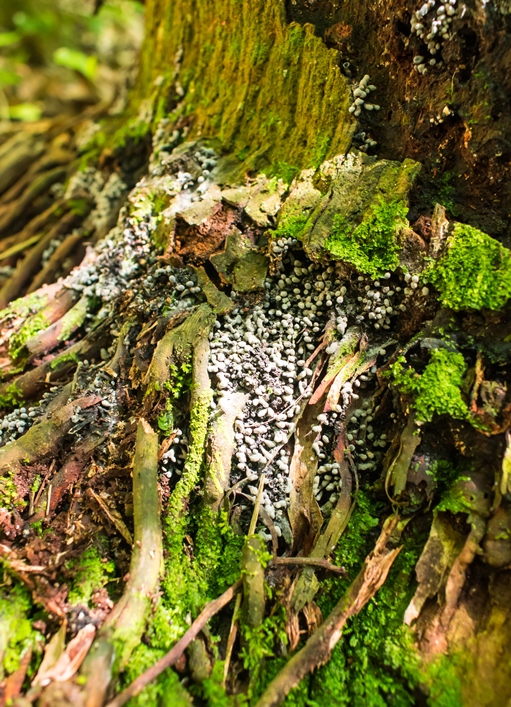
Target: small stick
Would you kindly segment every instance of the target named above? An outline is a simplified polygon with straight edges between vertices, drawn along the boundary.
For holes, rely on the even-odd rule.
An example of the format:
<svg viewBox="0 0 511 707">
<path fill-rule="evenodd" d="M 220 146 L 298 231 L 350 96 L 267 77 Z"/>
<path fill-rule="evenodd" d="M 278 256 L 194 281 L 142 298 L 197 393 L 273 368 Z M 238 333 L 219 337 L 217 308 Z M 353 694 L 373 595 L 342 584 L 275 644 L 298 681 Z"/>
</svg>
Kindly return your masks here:
<svg viewBox="0 0 511 707">
<path fill-rule="evenodd" d="M 229 603 L 242 587 L 242 580 L 240 579 L 218 598 L 208 603 L 200 614 L 183 636 L 165 655 L 107 704 L 106 707 L 121 707 L 138 694 L 167 668 L 175 664 L 183 654 L 187 647 L 198 635 L 210 619 Z"/>
<path fill-rule="evenodd" d="M 311 566 L 320 568 L 340 574 L 346 575 L 346 571 L 344 567 L 340 567 L 333 565 L 325 559 L 310 557 L 273 557 L 271 563 L 275 565 L 294 566 L 292 565 L 301 566 Z"/>
<path fill-rule="evenodd" d="M 233 649 L 237 634 L 237 617 L 240 609 L 242 597 L 241 593 L 237 593 L 235 604 L 227 643 L 224 667 L 223 685 L 225 688 L 231 658 Z"/>
<path fill-rule="evenodd" d="M 48 492 L 46 510 L 46 516 L 48 517 L 50 513 L 51 503 L 52 488 L 52 484 L 50 484 L 48 488 Z"/>
</svg>

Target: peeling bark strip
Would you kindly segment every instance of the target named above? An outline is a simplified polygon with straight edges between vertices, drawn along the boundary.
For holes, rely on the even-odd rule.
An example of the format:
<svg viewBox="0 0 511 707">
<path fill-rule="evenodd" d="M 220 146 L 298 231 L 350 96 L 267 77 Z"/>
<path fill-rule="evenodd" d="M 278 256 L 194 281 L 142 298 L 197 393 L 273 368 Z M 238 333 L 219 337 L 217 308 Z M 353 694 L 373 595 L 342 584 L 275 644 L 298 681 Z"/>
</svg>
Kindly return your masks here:
<svg viewBox="0 0 511 707">
<path fill-rule="evenodd" d="M 126 663 L 132 651 L 139 642 L 145 627 L 153 596 L 158 586 L 162 557 L 162 536 L 157 479 L 158 436 L 142 418 L 138 424 L 133 472 L 134 542 L 129 578 L 123 595 L 106 620 L 81 670 L 87 681 L 84 692 L 84 704 L 88 707 L 100 707 L 103 703 L 111 680 Z"/>
<path fill-rule="evenodd" d="M 106 707 L 121 707 L 138 694 L 165 670 L 175 664 L 184 653 L 186 649 L 195 639 L 210 619 L 229 603 L 241 588 L 243 580 L 239 580 L 218 598 L 208 603 L 200 614 L 177 644 L 162 658 L 149 669 L 141 675 L 127 688 L 106 705 Z"/>
<path fill-rule="evenodd" d="M 374 549 L 366 559 L 361 571 L 327 619 L 309 639 L 304 647 L 297 654 L 293 656 L 267 688 L 256 704 L 256 707 L 275 707 L 281 704 L 289 692 L 308 674 L 327 662 L 333 649 L 339 640 L 347 620 L 360 612 L 383 584 L 394 561 L 402 548 L 393 546 L 398 542 L 401 532 L 399 516 L 392 516 L 385 523 Z"/>
</svg>

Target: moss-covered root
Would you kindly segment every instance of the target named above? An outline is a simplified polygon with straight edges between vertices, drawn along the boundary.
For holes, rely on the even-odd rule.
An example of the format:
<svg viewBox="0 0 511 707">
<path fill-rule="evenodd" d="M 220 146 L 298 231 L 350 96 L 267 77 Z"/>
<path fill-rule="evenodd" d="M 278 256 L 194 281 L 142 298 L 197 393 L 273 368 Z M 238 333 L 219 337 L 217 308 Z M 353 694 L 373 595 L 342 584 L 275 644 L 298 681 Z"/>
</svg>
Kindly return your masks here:
<svg viewBox="0 0 511 707">
<path fill-rule="evenodd" d="M 130 567 L 130 575 L 123 595 L 106 620 L 81 670 L 81 675 L 87 679 L 84 690 L 86 707 L 102 707 L 108 686 L 117 673 L 124 667 L 131 653 L 142 637 L 151 605 L 151 600 L 158 588 L 162 557 L 162 535 L 159 498 L 157 485 L 158 437 L 145 420 L 141 419 L 138 425 L 133 470 L 134 544 Z"/>
<path fill-rule="evenodd" d="M 179 537 L 178 528 L 182 528 L 182 518 L 186 503 L 189 496 L 198 480 L 204 457 L 208 429 L 209 415 L 212 398 L 212 391 L 207 366 L 209 355 L 209 342 L 207 336 L 203 336 L 196 344 L 193 351 L 190 417 L 190 430 L 191 442 L 182 474 L 169 500 L 167 514 L 167 525 L 172 529 L 175 542 Z M 180 540 L 175 546 L 179 546 Z"/>
<path fill-rule="evenodd" d="M 72 418 L 78 411 L 92 406 L 100 402 L 101 397 L 97 395 L 92 395 L 75 400 L 54 412 L 50 418 L 35 425 L 17 440 L 10 442 L 0 449 L 0 476 L 17 471 L 23 463 L 32 463 L 37 460 L 57 453 L 64 437 L 73 425 Z"/>
<path fill-rule="evenodd" d="M 248 395 L 238 392 L 225 391 L 219 402 L 220 411 L 212 423 L 209 438 L 209 462 L 205 486 L 205 501 L 214 511 L 218 511 L 223 498 L 229 484 L 230 473 L 235 444 L 234 435 L 234 421 L 242 411 L 248 399 Z"/>
<path fill-rule="evenodd" d="M 158 343 L 145 379 L 146 389 L 146 395 L 148 396 L 155 391 L 162 391 L 169 381 L 171 374 L 171 364 L 184 360 L 189 356 L 192 350 L 203 336 L 208 333 L 215 319 L 215 314 L 209 305 L 202 304 L 179 326 L 168 332 Z"/>
<path fill-rule="evenodd" d="M 256 704 L 256 707 L 275 707 L 281 704 L 289 692 L 308 674 L 329 660 L 331 653 L 341 636 L 343 628 L 349 618 L 359 613 L 384 583 L 391 567 L 401 548 L 396 546 L 399 541 L 403 527 L 398 516 L 391 516 L 385 523 L 374 549 L 366 559 L 360 572 L 326 620 L 310 638 L 302 649 L 296 653 L 269 685 Z"/>
</svg>

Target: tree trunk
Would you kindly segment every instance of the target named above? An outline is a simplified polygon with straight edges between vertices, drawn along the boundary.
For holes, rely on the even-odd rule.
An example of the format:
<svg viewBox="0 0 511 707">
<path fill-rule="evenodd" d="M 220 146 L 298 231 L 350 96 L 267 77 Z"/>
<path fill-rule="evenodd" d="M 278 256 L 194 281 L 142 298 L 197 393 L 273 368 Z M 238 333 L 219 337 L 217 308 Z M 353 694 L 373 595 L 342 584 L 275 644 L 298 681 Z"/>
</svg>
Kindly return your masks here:
<svg viewBox="0 0 511 707">
<path fill-rule="evenodd" d="M 197 705 L 504 705 L 511 697 L 509 672 L 511 535 L 510 346 L 511 255 L 508 248 L 511 193 L 506 185 L 510 164 L 510 9 L 504 1 L 393 2 L 149 0 L 138 78 L 121 118 L 101 106 L 73 120 L 47 122 L 4 135 L 0 148 L 1 357 L 0 518 L 3 580 L 0 598 L 0 700 L 43 705 Z"/>
</svg>

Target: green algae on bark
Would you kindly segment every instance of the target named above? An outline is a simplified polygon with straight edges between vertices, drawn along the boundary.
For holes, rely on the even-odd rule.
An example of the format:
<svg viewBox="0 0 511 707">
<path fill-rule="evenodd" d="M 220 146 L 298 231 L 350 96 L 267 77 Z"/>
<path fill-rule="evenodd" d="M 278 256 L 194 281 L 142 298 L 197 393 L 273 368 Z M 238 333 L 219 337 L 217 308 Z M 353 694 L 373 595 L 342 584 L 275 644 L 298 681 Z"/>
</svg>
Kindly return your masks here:
<svg viewBox="0 0 511 707">
<path fill-rule="evenodd" d="M 337 52 L 326 47 L 310 25 L 287 24 L 284 3 L 265 0 L 225 0 L 212 4 L 177 0 L 164 8 L 160 2 L 153 0 L 147 6 L 147 31 L 138 88 L 138 96 L 147 96 L 149 86 L 160 85 L 159 97 L 172 95 L 176 103 L 179 97 L 170 88 L 176 80 L 182 97 L 179 109 L 181 115 L 194 115 L 191 136 L 217 136 L 223 147 L 237 154 L 243 165 L 238 172 L 270 166 L 288 177 L 297 169 L 318 165 L 327 157 L 347 151 L 356 122 L 349 116 L 350 95 L 348 82 L 337 65 Z M 168 56 L 177 58 L 171 65 L 170 74 Z"/>
</svg>

